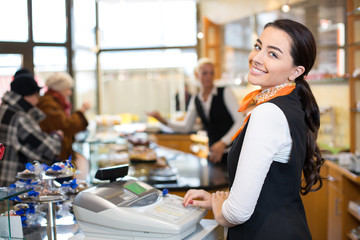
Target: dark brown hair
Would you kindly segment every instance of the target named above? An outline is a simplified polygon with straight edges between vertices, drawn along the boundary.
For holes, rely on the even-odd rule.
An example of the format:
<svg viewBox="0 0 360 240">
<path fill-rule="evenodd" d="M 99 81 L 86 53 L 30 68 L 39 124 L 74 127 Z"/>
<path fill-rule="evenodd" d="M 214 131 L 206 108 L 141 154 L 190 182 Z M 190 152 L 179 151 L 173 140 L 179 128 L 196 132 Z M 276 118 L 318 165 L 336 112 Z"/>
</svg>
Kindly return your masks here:
<svg viewBox="0 0 360 240">
<path fill-rule="evenodd" d="M 280 19 L 273 22 L 266 24 L 264 28 L 270 27 L 270 26 L 281 30 L 287 33 L 292 40 L 290 53 L 292 57 L 294 66 L 303 66 L 305 69 L 304 73 L 295 79 L 301 104 L 304 112 L 305 112 L 306 132 L 307 139 L 306 144 L 306 157 L 303 169 L 304 178 L 300 193 L 305 195 L 309 192 L 319 190 L 322 186 L 322 179 L 320 176 L 320 169 L 324 162 L 324 160 L 321 156 L 319 148 L 316 142 L 320 125 L 320 114 L 318 105 L 308 83 L 304 78 L 309 72 L 314 64 L 316 57 L 316 42 L 310 30 L 300 23 L 287 19 Z M 314 186 L 320 184 L 316 187 Z"/>
</svg>

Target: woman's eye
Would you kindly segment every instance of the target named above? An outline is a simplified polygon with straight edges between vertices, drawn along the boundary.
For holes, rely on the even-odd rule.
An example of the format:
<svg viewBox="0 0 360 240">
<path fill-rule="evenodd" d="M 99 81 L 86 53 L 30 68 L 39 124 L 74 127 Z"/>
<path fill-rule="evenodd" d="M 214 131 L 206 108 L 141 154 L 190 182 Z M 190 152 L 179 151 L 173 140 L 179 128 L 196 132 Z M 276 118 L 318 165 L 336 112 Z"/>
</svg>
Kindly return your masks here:
<svg viewBox="0 0 360 240">
<path fill-rule="evenodd" d="M 254 44 L 254 49 L 261 50 L 261 48 L 258 44 Z"/>
<path fill-rule="evenodd" d="M 269 55 L 273 57 L 278 58 L 278 57 L 274 52 L 270 52 Z"/>
</svg>

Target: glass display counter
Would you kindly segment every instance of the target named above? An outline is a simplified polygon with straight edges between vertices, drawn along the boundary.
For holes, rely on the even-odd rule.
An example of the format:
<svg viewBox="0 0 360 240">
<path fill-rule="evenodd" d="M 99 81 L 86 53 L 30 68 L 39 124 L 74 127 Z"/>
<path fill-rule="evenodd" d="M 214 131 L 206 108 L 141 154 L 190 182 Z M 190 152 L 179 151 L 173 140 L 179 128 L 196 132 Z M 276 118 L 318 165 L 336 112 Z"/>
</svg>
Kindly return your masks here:
<svg viewBox="0 0 360 240">
<path fill-rule="evenodd" d="M 30 191 L 33 189 L 21 188 L 14 188 L 4 187 L 0 187 L 0 202 L 5 201 L 7 202 L 7 207 L 8 225 L 8 236 L 0 236 L 1 240 L 2 238 L 7 239 L 5 238 L 12 239 L 20 239 L 18 238 L 13 238 L 11 234 L 11 230 L 10 211 L 10 206 L 9 199 L 25 193 Z"/>
<path fill-rule="evenodd" d="M 166 189 L 177 191 L 185 191 L 191 188 L 198 189 L 213 190 L 228 187 L 228 179 L 226 167 L 221 165 L 208 163 L 207 159 L 198 157 L 192 154 L 157 145 L 151 142 L 149 147 L 155 151 L 157 157 L 156 161 L 148 162 L 134 162 L 130 160 L 129 156 L 132 146 L 128 143 L 126 139 L 119 138 L 113 141 L 100 141 L 77 143 L 74 144 L 74 148 L 85 156 L 90 162 L 90 182 L 95 183 L 99 182 L 94 177 L 96 172 L 99 168 L 128 163 L 130 164 L 128 175 L 150 184 L 159 189 Z"/>
<path fill-rule="evenodd" d="M 10 217 L 10 207 L 9 200 L 13 200 L 16 204 L 14 208 L 18 205 L 26 204 L 37 205 L 44 205 L 44 213 L 46 213 L 46 234 L 47 240 L 57 240 L 56 211 L 56 207 L 58 203 L 63 203 L 68 200 L 69 196 L 59 190 L 59 183 L 55 182 L 56 179 L 63 179 L 67 177 L 71 177 L 73 173 L 60 173 L 56 175 L 47 175 L 46 171 L 39 174 L 27 175 L 28 174 L 22 175 L 18 173 L 15 177 L 22 182 L 26 182 L 37 187 L 15 188 L 0 188 L 0 192 L 1 200 L 7 200 L 7 206 L 9 229 L 9 239 L 18 239 L 16 238 L 12 238 L 11 234 Z M 42 223 L 35 221 L 34 216 L 29 217 L 27 212 L 24 209 L 24 215 L 21 215 L 23 226 L 23 228 L 32 228 L 34 229 Z M 31 219 L 30 223 L 23 220 L 23 217 Z M 39 219 L 43 217 L 37 215 Z M 25 194 L 29 191 L 29 195 Z M 37 195 L 32 194 L 37 192 Z M 31 239 L 27 237 L 24 239 Z"/>
</svg>

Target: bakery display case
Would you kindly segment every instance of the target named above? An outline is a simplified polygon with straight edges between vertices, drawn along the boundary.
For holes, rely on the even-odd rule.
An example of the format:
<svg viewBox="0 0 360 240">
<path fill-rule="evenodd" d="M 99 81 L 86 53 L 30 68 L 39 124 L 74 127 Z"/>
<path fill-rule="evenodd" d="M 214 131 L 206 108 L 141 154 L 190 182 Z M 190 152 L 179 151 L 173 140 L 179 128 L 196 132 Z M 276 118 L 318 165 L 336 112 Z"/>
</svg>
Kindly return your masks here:
<svg viewBox="0 0 360 240">
<path fill-rule="evenodd" d="M 190 188 L 206 189 L 209 190 L 224 188 L 228 187 L 228 181 L 227 172 L 224 166 L 211 164 L 204 158 L 199 157 L 193 154 L 177 150 L 159 145 L 152 141 L 146 142 L 146 145 L 134 145 L 134 142 L 130 143 L 127 138 L 120 137 L 115 140 L 106 142 L 99 141 L 75 143 L 74 148 L 90 160 L 90 168 L 89 181 L 95 185 L 100 181 L 94 178 L 96 171 L 100 168 L 113 166 L 123 164 L 129 164 L 129 176 L 138 178 L 140 180 L 148 183 L 157 188 L 162 189 L 166 188 L 175 191 L 186 191 Z"/>
<path fill-rule="evenodd" d="M 66 160 L 66 162 L 57 162 L 49 166 L 35 161 L 33 164 L 28 162 L 25 170 L 17 173 L 15 182 L 8 188 L 1 188 L 1 192 L 2 200 L 5 199 L 12 202 L 8 202 L 8 209 L 7 216 L 16 216 L 22 219 L 18 223 L 22 228 L 24 239 L 40 239 L 57 240 L 57 229 L 58 225 L 75 226 L 74 217 L 69 210 L 69 205 L 73 197 L 79 192 L 87 188 L 87 183 L 72 178 L 76 171 L 70 160 Z M 9 226 L 9 240 L 11 234 Z M 60 221 L 59 225 L 56 221 Z M 9 206 L 11 203 L 11 209 Z"/>
</svg>

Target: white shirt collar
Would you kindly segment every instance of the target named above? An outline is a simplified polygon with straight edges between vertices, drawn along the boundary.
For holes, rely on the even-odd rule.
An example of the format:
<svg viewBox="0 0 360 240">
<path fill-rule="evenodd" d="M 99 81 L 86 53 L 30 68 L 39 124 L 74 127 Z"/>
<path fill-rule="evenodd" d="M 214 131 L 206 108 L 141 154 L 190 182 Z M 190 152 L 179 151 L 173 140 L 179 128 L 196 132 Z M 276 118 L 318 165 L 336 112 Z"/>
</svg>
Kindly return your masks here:
<svg viewBox="0 0 360 240">
<path fill-rule="evenodd" d="M 218 93 L 217 87 L 215 86 L 213 86 L 213 87 L 210 94 L 212 96 L 216 96 Z M 203 100 L 204 102 L 203 95 L 203 89 L 201 89 L 198 96 L 202 102 Z"/>
</svg>

